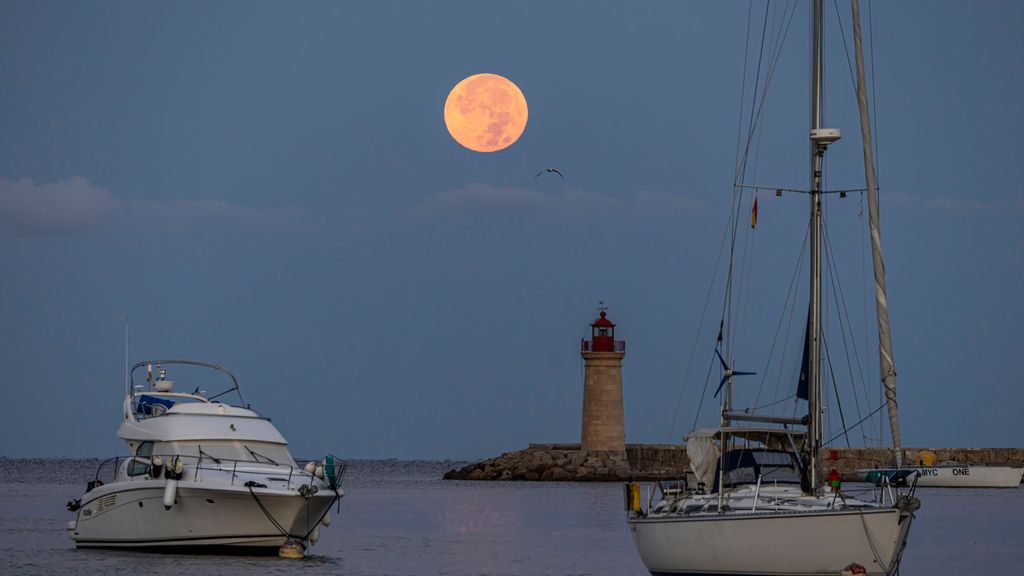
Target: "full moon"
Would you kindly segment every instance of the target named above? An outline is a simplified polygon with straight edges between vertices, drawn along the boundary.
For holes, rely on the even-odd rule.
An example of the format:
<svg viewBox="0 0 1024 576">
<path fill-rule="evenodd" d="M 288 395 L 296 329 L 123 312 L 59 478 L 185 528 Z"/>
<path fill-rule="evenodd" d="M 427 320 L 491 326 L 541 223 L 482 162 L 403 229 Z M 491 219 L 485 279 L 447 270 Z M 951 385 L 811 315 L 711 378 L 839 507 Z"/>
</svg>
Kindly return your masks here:
<svg viewBox="0 0 1024 576">
<path fill-rule="evenodd" d="M 514 83 L 499 75 L 484 73 L 468 77 L 456 84 L 447 97 L 444 109 L 444 119 L 448 131 L 457 142 L 468 149 L 480 152 L 494 152 L 506 148 L 516 142 L 525 129 L 528 117 L 527 102 L 522 92 Z"/>
</svg>

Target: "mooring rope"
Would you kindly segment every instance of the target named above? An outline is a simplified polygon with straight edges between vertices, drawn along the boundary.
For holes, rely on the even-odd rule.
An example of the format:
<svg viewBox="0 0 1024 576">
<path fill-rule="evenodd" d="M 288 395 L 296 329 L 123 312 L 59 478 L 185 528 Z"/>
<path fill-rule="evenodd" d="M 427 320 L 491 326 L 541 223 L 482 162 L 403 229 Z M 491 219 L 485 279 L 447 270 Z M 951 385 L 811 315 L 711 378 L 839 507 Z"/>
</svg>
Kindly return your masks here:
<svg viewBox="0 0 1024 576">
<path fill-rule="evenodd" d="M 866 539 L 870 547 L 875 560 L 883 570 L 886 575 L 891 574 L 889 568 L 880 557 L 873 541 L 869 533 L 864 515 L 863 508 L 858 508 L 858 514 L 861 520 Z"/>
<path fill-rule="evenodd" d="M 284 529 L 278 521 L 274 517 L 254 492 L 253 487 L 258 484 L 251 481 L 245 484 L 254 500 L 265 515 L 281 533 L 287 538 L 297 540 L 304 545 L 329 512 L 331 508 L 340 498 L 340 493 L 337 489 L 333 489 L 334 496 L 317 521 L 309 531 L 304 536 L 300 538 Z M 309 503 L 307 499 L 307 515 Z"/>
</svg>

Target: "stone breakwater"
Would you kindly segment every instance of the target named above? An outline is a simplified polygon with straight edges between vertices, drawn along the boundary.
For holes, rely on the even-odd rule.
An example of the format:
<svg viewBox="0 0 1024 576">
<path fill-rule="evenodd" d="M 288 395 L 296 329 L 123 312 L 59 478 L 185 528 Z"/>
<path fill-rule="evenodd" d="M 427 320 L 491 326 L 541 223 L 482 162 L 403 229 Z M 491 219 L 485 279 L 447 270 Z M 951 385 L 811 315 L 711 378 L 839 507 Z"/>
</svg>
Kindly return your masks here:
<svg viewBox="0 0 1024 576">
<path fill-rule="evenodd" d="M 470 464 L 458 469 L 448 470 L 443 479 L 460 480 L 514 480 L 537 481 L 595 481 L 600 482 L 642 480 L 651 480 L 679 477 L 679 471 L 688 469 L 685 447 L 666 445 L 626 445 L 626 452 L 608 451 L 582 451 L 579 444 L 531 444 L 528 448 L 503 454 L 497 457 Z"/>
<path fill-rule="evenodd" d="M 658 445 L 626 444 L 626 452 L 583 451 L 578 444 L 531 444 L 528 448 L 503 454 L 499 456 L 450 470 L 444 475 L 444 479 L 460 480 L 559 481 L 646 481 L 683 478 L 689 470 L 689 462 L 684 445 Z M 1024 467 L 1024 448 L 908 448 L 903 450 L 905 464 L 916 464 L 922 452 L 928 450 L 935 454 L 938 463 L 948 463 Z M 843 474 L 856 470 L 893 466 L 896 462 L 891 449 L 869 448 L 837 449 L 836 469 Z M 823 467 L 830 468 L 830 449 L 823 450 Z"/>
</svg>

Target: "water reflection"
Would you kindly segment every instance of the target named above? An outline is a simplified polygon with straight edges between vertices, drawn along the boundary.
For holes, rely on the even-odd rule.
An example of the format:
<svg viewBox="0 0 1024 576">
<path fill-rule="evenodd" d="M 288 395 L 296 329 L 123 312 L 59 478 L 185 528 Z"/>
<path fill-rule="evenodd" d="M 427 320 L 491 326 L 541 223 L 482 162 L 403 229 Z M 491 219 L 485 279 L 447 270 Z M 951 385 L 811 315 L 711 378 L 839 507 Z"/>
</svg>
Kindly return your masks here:
<svg viewBox="0 0 1024 576">
<path fill-rule="evenodd" d="M 115 551 L 75 550 L 63 531 L 70 516 L 63 503 L 78 496 L 100 460 L 1 460 L 0 465 L 0 563 L 7 572 L 25 574 L 82 573 L 125 574 L 232 574 L 461 575 L 606 574 L 620 576 L 646 575 L 625 526 L 620 484 L 598 484 L 441 481 L 440 476 L 456 462 L 353 461 L 345 481 L 347 497 L 307 559 L 298 561 L 264 557 L 169 555 Z M 1024 490 L 964 490 L 933 488 L 918 490 L 922 501 L 901 570 L 903 576 L 938 573 L 1017 574 L 1024 560 L 1020 534 L 1024 526 Z"/>
</svg>

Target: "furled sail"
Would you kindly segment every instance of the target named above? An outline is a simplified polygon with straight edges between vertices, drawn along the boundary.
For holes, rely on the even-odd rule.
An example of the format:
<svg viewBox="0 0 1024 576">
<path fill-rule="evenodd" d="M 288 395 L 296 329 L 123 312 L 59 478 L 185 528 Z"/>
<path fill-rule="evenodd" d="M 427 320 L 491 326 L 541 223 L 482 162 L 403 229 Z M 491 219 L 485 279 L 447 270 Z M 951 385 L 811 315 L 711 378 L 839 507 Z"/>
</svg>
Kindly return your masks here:
<svg viewBox="0 0 1024 576">
<path fill-rule="evenodd" d="M 897 467 L 903 466 L 896 392 L 896 375 L 894 363 L 887 305 L 885 269 L 880 237 L 878 194 L 872 151 L 861 36 L 859 5 L 858 0 L 851 0 L 857 79 L 857 96 L 859 108 L 869 212 L 869 223 L 876 297 L 876 313 L 879 337 L 880 372 L 885 393 Z"/>
</svg>

